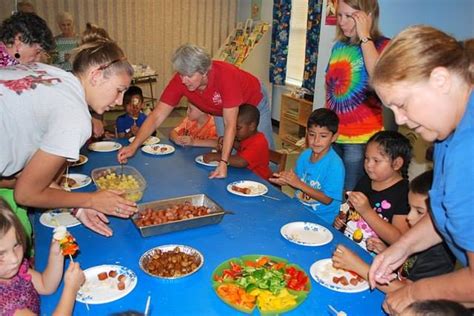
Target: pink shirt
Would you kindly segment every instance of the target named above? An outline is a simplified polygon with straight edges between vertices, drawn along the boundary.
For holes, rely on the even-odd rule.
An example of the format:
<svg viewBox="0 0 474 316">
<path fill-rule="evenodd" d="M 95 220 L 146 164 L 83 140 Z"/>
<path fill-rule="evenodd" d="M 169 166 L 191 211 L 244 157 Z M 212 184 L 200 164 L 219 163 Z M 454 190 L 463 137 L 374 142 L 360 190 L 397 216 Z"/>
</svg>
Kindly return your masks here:
<svg viewBox="0 0 474 316">
<path fill-rule="evenodd" d="M 5 316 L 9 316 L 14 315 L 16 311 L 27 308 L 34 313 L 40 315 L 40 309 L 39 296 L 31 281 L 31 276 L 28 272 L 28 261 L 24 259 L 17 274 L 10 280 L 4 282 L 0 282 L 0 315 Z"/>
</svg>

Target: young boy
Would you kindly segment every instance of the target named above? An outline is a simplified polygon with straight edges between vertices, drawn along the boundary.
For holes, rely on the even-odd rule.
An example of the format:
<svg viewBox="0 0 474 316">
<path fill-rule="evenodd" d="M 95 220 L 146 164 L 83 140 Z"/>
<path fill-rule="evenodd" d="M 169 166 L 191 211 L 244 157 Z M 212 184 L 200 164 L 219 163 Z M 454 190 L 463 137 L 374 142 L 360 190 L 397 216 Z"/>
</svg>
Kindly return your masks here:
<svg viewBox="0 0 474 316">
<path fill-rule="evenodd" d="M 146 115 L 140 111 L 143 109 L 143 96 L 141 88 L 134 86 L 130 86 L 128 90 L 124 94 L 123 102 L 126 113 L 117 117 L 116 122 L 116 127 L 119 138 L 128 138 L 136 135 L 140 127 L 146 119 Z"/>
<path fill-rule="evenodd" d="M 394 291 L 404 286 L 409 282 L 413 282 L 422 278 L 426 278 L 451 272 L 454 268 L 455 258 L 445 243 L 440 243 L 407 259 L 398 272 L 398 280 L 393 281 L 387 285 L 378 285 L 377 287 L 384 292 L 389 292 Z M 410 211 L 407 218 L 408 223 L 412 227 L 417 223 L 425 216 L 429 216 L 429 208 L 428 193 L 432 185 L 433 171 L 426 171 L 411 181 L 408 196 Z M 364 279 L 368 278 L 369 265 L 349 249 L 341 245 L 338 245 L 332 257 L 334 267 L 352 271 L 356 273 Z M 378 247 L 376 245 L 377 252 L 381 252 L 386 246 L 377 238 Z"/>
<path fill-rule="evenodd" d="M 244 104 L 239 107 L 239 112 L 237 120 L 236 137 L 235 135 L 234 147 L 237 152 L 229 157 L 228 165 L 241 168 L 248 168 L 261 177 L 267 179 L 270 177 L 271 173 L 269 166 L 269 144 L 263 133 L 257 131 L 257 127 L 259 123 L 260 117 L 259 111 L 255 106 Z M 203 159 L 205 162 L 216 161 L 220 160 L 221 153 L 217 152 L 218 153 L 208 153 L 204 155 Z"/>
<path fill-rule="evenodd" d="M 215 147 L 217 144 L 217 134 L 213 116 L 203 112 L 193 104 L 189 103 L 187 110 L 187 115 L 179 125 L 170 132 L 170 139 L 177 144 L 183 146 L 211 147 Z"/>
<path fill-rule="evenodd" d="M 316 214 L 328 223 L 332 223 L 339 211 L 340 205 L 342 201 L 344 180 L 345 172 L 343 162 L 331 146 L 338 136 L 338 128 L 339 120 L 336 114 L 328 109 L 323 108 L 314 110 L 308 119 L 306 136 L 307 142 L 309 148 L 303 151 L 298 158 L 296 163 L 295 170 L 284 171 L 280 173 L 276 173 L 268 180 L 280 185 L 288 185 L 296 189 L 295 195 L 301 203 L 307 206 Z"/>
</svg>

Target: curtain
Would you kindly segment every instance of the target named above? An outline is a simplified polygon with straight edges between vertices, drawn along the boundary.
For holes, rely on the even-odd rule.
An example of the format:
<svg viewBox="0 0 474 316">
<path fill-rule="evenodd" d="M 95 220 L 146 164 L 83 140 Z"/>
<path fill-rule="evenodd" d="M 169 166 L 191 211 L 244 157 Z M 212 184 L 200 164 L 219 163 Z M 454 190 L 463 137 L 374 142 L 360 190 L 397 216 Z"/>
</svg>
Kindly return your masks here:
<svg viewBox="0 0 474 316">
<path fill-rule="evenodd" d="M 304 71 L 302 88 L 303 87 L 313 92 L 314 92 L 317 67 L 318 51 L 320 32 L 321 24 L 322 0 L 308 0 L 308 15 L 307 24 L 306 46 Z"/>
<path fill-rule="evenodd" d="M 285 83 L 288 48 L 289 30 L 291 11 L 291 0 L 274 0 L 272 30 L 272 40 L 270 60 L 270 82 L 280 85 L 284 85 Z"/>
<path fill-rule="evenodd" d="M 89 0 L 29 0 L 34 6 L 38 15 L 44 18 L 55 35 L 60 33 L 56 20 L 56 15 L 63 10 L 71 13 L 75 19 L 74 24 L 77 33 L 81 33 L 85 28 L 86 22 L 94 23 L 106 29 L 112 38 L 117 41 L 126 54 L 132 64 L 147 64 L 157 71 L 158 79 L 154 95 L 159 95 L 173 73 L 170 59 L 173 52 L 179 45 L 189 42 L 204 46 L 211 55 L 215 54 L 235 27 L 237 14 L 237 0 Z M 14 9 L 14 1 L 0 0 L 0 20 L 7 18 Z"/>
</svg>

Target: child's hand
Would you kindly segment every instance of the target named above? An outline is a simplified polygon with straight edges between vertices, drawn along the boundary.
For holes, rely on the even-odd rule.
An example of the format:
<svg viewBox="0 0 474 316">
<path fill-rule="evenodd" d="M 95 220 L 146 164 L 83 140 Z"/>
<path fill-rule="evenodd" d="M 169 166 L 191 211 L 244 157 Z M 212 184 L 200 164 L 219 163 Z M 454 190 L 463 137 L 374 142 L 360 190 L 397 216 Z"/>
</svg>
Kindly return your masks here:
<svg viewBox="0 0 474 316">
<path fill-rule="evenodd" d="M 346 221 L 342 219 L 338 216 L 337 215 L 333 223 L 333 227 L 337 229 L 338 230 L 339 230 L 346 225 Z"/>
<path fill-rule="evenodd" d="M 372 238 L 368 238 L 366 241 L 367 250 L 371 251 L 377 254 L 380 253 L 387 248 L 387 245 L 380 239 L 375 237 L 371 237 Z"/>
<path fill-rule="evenodd" d="M 193 138 L 190 136 L 178 136 L 176 140 L 176 142 L 178 145 L 185 146 L 191 146 L 193 143 Z"/>
<path fill-rule="evenodd" d="M 138 133 L 139 129 L 139 127 L 138 126 L 134 124 L 135 125 L 132 125 L 130 130 L 135 137 Z"/>
<path fill-rule="evenodd" d="M 212 153 L 207 153 L 203 155 L 203 161 L 207 163 L 214 161 L 219 161 L 221 156 L 221 154 L 220 153 L 216 153 L 210 152 Z"/>
<path fill-rule="evenodd" d="M 85 281 L 85 276 L 83 271 L 80 267 L 80 264 L 77 262 L 73 262 L 71 261 L 68 268 L 65 273 L 64 278 L 65 287 L 70 287 L 76 293 L 80 288 Z"/>
<path fill-rule="evenodd" d="M 372 208 L 367 197 L 361 192 L 353 192 L 349 191 L 347 192 L 348 196 L 348 200 L 356 211 L 363 217 L 369 212 L 372 211 Z"/>
<path fill-rule="evenodd" d="M 274 172 L 273 177 L 269 178 L 269 181 L 273 182 L 282 186 L 283 185 L 289 185 L 293 187 L 296 187 L 299 181 L 300 181 L 296 174 L 295 174 L 293 170 L 289 170 L 287 171 L 283 171 L 279 173 L 275 173 Z"/>
<path fill-rule="evenodd" d="M 359 269 L 357 268 L 364 264 L 363 260 L 357 255 L 346 247 L 341 244 L 339 244 L 333 254 L 332 259 L 334 268 L 341 269 L 357 272 Z M 361 277 L 367 277 L 362 275 Z"/>
</svg>

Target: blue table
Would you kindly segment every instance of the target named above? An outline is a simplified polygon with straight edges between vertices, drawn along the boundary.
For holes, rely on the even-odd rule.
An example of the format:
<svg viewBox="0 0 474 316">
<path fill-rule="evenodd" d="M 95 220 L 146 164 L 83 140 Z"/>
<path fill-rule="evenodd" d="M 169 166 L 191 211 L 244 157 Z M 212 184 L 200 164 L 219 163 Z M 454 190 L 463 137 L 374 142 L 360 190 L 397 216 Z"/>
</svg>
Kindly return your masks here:
<svg viewBox="0 0 474 316">
<path fill-rule="evenodd" d="M 151 156 L 139 151 L 128 163 L 139 170 L 147 181 L 147 188 L 141 202 L 145 202 L 193 194 L 204 193 L 227 210 L 233 211 L 236 215 L 226 215 L 220 224 L 146 238 L 142 238 L 132 221 L 110 217 L 110 225 L 114 232 L 113 238 L 105 238 L 85 228 L 81 225 L 69 229 L 78 241 L 81 250 L 76 259 L 83 269 L 104 264 L 120 264 L 133 270 L 139 276 L 136 288 L 124 298 L 107 304 L 89 305 L 89 311 L 83 303 L 76 303 L 74 315 L 104 315 L 131 310 L 144 312 L 147 296 L 151 296 L 151 315 L 237 315 L 242 314 L 227 305 L 217 297 L 211 286 L 211 274 L 218 265 L 229 258 L 250 254 L 266 254 L 285 258 L 290 262 L 298 264 L 309 274 L 309 268 L 315 261 L 330 257 L 338 243 L 342 243 L 353 249 L 367 260 L 371 257 L 359 247 L 331 227 L 334 237 L 332 243 L 319 247 L 307 247 L 290 243 L 280 235 L 280 229 L 284 224 L 295 221 L 309 221 L 329 226 L 307 210 L 298 202 L 290 198 L 246 169 L 229 168 L 228 179 L 208 180 L 208 174 L 212 169 L 195 163 L 193 158 L 209 150 L 201 148 L 186 148 L 176 147 L 175 153 L 165 156 Z M 139 258 L 147 249 L 166 244 L 185 244 L 197 249 L 204 255 L 204 265 L 198 272 L 186 278 L 170 281 L 150 277 L 139 268 Z M 384 295 L 378 290 L 351 294 L 336 292 L 321 286 L 311 278 L 312 290 L 305 302 L 287 315 L 330 315 L 328 304 L 345 311 L 350 315 L 383 315 L 381 308 Z M 226 192 L 227 183 L 243 179 L 265 182 L 269 189 L 268 195 L 278 197 L 280 201 L 262 197 L 245 198 Z M 52 230 L 40 224 L 37 215 L 34 223 L 36 238 L 36 255 L 37 269 L 41 271 L 45 268 Z M 117 165 L 116 153 L 96 153 L 85 150 L 90 162 L 69 171 L 88 174 L 93 168 Z M 63 285 L 54 295 L 41 297 L 42 315 L 50 315 L 59 299 Z M 95 187 L 92 183 L 83 191 L 95 191 Z"/>
</svg>

